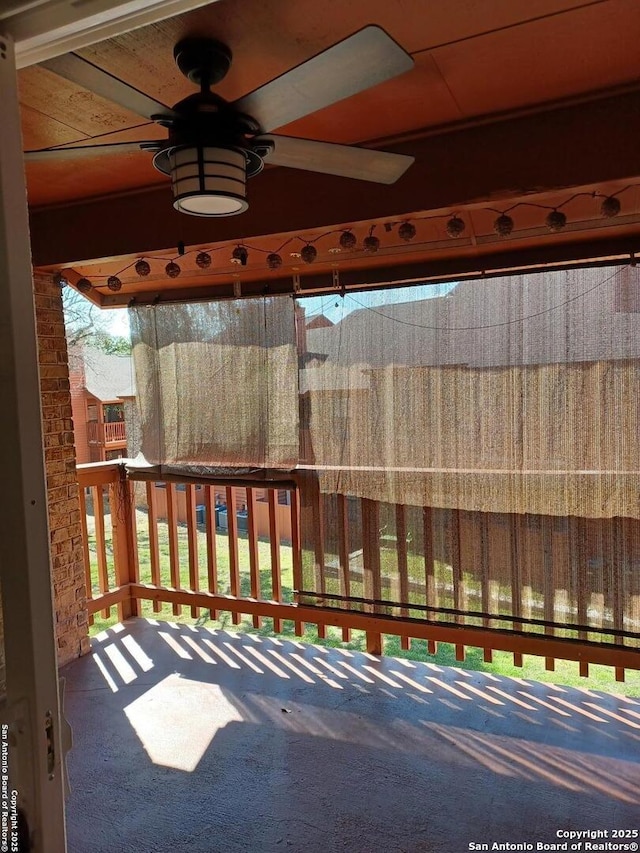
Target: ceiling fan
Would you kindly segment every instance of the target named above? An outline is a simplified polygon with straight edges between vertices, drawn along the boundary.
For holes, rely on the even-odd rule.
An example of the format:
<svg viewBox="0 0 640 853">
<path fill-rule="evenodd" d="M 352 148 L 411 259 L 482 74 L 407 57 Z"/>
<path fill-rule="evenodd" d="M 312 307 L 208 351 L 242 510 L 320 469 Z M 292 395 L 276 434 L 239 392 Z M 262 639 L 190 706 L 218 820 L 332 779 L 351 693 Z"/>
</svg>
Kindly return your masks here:
<svg viewBox="0 0 640 853">
<path fill-rule="evenodd" d="M 201 89 L 169 108 L 73 53 L 44 62 L 43 66 L 62 77 L 168 129 L 168 140 L 54 147 L 25 152 L 27 162 L 145 150 L 153 153 L 153 165 L 171 178 L 175 209 L 188 214 L 211 217 L 239 214 L 247 210 L 246 179 L 259 173 L 265 163 L 386 184 L 395 183 L 413 162 L 413 157 L 384 151 L 275 135 L 273 130 L 412 69 L 414 60 L 382 29 L 371 24 L 230 104 L 210 89 L 224 78 L 232 63 L 231 49 L 219 41 L 205 38 L 186 38 L 174 46 L 174 57 L 181 72 Z"/>
</svg>

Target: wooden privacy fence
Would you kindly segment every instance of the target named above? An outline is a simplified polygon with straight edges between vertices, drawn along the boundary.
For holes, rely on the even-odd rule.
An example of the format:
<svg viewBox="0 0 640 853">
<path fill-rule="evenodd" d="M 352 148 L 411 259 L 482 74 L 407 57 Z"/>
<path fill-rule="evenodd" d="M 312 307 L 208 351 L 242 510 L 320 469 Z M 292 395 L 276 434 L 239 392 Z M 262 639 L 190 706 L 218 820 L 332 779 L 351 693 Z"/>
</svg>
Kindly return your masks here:
<svg viewBox="0 0 640 853">
<path fill-rule="evenodd" d="M 426 640 L 431 654 L 439 642 L 454 644 L 457 658 L 464 659 L 465 647 L 483 648 L 486 661 L 495 649 L 513 653 L 516 666 L 526 653 L 544 657 L 549 670 L 557 659 L 578 660 L 581 675 L 588 675 L 589 663 L 613 666 L 620 681 L 626 669 L 640 669 L 640 550 L 640 522 L 630 519 L 603 520 L 518 516 L 385 504 L 371 499 L 322 494 L 315 479 L 306 474 L 266 489 L 246 483 L 204 483 L 165 481 L 166 521 L 159 519 L 156 483 L 128 477 L 121 462 L 78 466 L 89 615 L 109 616 L 115 607 L 119 620 L 142 614 L 141 601 L 151 601 L 153 613 L 169 603 L 175 616 L 186 606 L 194 619 L 206 608 L 214 619 L 225 610 L 237 625 L 246 614 L 257 628 L 269 617 L 278 633 L 287 619 L 300 637 L 308 623 L 317 625 L 320 638 L 329 626 L 339 627 L 346 642 L 354 629 L 366 631 L 367 651 L 381 654 L 384 635 L 398 635 L 407 649 L 412 638 Z M 283 537 L 278 492 L 289 492 L 290 536 Z M 268 507 L 269 536 L 257 534 L 258 502 Z M 186 519 L 181 523 L 177 513 L 179 484 L 186 500 Z M 238 512 L 238 486 L 246 489 L 246 512 Z M 215 494 L 225 494 L 226 507 L 216 507 Z M 220 510 L 226 512 L 226 530 L 217 522 Z M 598 561 L 588 557 L 596 542 Z"/>
</svg>

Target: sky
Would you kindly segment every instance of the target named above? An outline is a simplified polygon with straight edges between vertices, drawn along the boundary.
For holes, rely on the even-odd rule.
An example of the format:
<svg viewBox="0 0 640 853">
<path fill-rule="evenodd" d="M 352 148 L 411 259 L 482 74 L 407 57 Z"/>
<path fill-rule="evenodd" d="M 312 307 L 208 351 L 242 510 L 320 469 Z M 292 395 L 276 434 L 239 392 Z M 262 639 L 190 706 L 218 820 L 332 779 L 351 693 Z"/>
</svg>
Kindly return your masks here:
<svg viewBox="0 0 640 853">
<path fill-rule="evenodd" d="M 346 294 L 343 298 L 339 293 L 315 297 L 309 297 L 299 300 L 305 308 L 307 320 L 322 314 L 335 323 L 353 311 L 364 307 L 375 307 L 408 301 L 420 300 L 445 296 L 455 288 L 455 283 L 413 285 L 409 287 L 359 292 L 353 296 Z M 110 335 L 130 338 L 129 318 L 127 309 L 105 309 L 104 313 Z"/>
<path fill-rule="evenodd" d="M 305 298 L 300 300 L 301 305 L 305 307 L 307 321 L 317 315 L 322 314 L 334 323 L 339 321 L 348 314 L 363 307 L 375 307 L 411 301 L 435 298 L 445 296 L 455 288 L 456 282 L 451 283 L 414 285 L 406 287 L 355 293 L 353 297 L 347 294 L 343 297 L 339 294 L 331 294 L 322 296 Z"/>
<path fill-rule="evenodd" d="M 103 313 L 105 318 L 108 331 L 112 336 L 130 338 L 130 328 L 129 324 L 128 309 L 105 309 Z"/>
</svg>

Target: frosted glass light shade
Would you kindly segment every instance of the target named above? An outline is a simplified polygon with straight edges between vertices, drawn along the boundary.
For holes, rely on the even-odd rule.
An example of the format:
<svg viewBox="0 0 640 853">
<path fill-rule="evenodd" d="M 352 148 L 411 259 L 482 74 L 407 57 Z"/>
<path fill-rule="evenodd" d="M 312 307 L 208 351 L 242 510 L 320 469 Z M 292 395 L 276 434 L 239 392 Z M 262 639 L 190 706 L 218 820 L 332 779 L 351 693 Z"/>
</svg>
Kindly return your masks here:
<svg viewBox="0 0 640 853">
<path fill-rule="evenodd" d="M 230 216 L 244 212 L 249 207 L 246 198 L 246 162 L 244 154 L 238 150 L 199 146 L 184 146 L 172 150 L 169 154 L 169 161 L 172 187 L 174 198 L 174 207 L 181 212 L 197 216 L 210 217 Z"/>
</svg>

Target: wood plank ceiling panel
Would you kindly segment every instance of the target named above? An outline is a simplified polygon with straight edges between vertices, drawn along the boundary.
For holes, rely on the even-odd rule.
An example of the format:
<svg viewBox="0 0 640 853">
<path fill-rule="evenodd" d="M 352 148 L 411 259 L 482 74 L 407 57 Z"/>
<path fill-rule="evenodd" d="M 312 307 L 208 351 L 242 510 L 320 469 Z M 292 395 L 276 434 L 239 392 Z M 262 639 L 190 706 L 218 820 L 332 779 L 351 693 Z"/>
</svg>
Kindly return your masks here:
<svg viewBox="0 0 640 853">
<path fill-rule="evenodd" d="M 113 103 L 67 81 L 45 68 L 35 66 L 21 70 L 19 74 L 19 91 L 21 104 L 34 110 L 49 118 L 77 131 L 77 138 L 90 137 L 107 132 L 130 127 L 141 123 L 140 116 L 123 109 Z"/>
<path fill-rule="evenodd" d="M 640 10 L 636 0 L 610 0 L 605 4 L 592 5 L 567 14 L 532 22 L 516 28 L 500 31 L 477 38 L 435 49 L 432 55 L 456 102 L 467 116 L 498 112 L 564 98 L 585 92 L 600 90 L 639 80 L 640 75 L 635 60 L 640 34 Z"/>
</svg>

